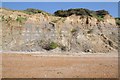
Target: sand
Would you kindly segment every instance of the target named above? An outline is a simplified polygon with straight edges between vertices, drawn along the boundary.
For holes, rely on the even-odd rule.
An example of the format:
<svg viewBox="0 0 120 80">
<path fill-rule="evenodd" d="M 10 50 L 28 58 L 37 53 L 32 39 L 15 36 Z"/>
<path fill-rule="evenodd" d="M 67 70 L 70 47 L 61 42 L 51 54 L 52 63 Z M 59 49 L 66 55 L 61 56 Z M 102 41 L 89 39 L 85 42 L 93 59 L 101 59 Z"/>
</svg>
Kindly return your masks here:
<svg viewBox="0 0 120 80">
<path fill-rule="evenodd" d="M 36 55 L 30 54 L 15 54 L 9 53 L 11 54 L 5 53 L 3 53 L 2 56 L 2 63 L 3 61 L 2 68 L 2 77 L 5 78 L 117 78 L 118 76 L 118 60 L 117 56 L 114 55 L 116 54 L 109 55 L 111 54 L 90 54 L 88 55 L 84 54 L 77 56 L 63 55 L 56 55 L 54 56 L 50 55 L 34 54 Z"/>
<path fill-rule="evenodd" d="M 0 52 L 0 78 L 2 78 L 2 54 Z"/>
</svg>

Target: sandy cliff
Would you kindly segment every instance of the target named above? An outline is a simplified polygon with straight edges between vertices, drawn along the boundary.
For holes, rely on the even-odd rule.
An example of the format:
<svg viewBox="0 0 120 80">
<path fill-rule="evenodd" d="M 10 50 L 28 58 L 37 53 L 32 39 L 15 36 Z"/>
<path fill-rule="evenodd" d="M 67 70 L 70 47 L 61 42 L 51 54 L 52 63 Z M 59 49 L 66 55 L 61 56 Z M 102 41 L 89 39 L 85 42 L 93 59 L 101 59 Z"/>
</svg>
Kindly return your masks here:
<svg viewBox="0 0 120 80">
<path fill-rule="evenodd" d="M 90 52 L 95 53 L 100 52 L 107 53 L 105 52 L 117 51 L 118 47 L 117 45 L 118 43 L 118 26 L 116 23 L 115 18 L 108 14 L 105 14 L 103 18 L 101 18 L 101 20 L 95 17 L 86 15 L 77 15 L 73 14 L 65 17 L 51 15 L 44 12 L 37 13 L 33 14 L 28 14 L 22 11 L 18 11 L 5 9 L 0 9 L 2 11 L 0 19 L 0 23 L 2 23 L 2 26 L 0 27 L 2 31 L 2 43 L 1 43 L 3 51 L 26 51 L 30 52 L 39 51 L 47 51 L 60 52 L 64 51 L 69 52 L 81 52 L 79 51 L 86 52 Z"/>
</svg>

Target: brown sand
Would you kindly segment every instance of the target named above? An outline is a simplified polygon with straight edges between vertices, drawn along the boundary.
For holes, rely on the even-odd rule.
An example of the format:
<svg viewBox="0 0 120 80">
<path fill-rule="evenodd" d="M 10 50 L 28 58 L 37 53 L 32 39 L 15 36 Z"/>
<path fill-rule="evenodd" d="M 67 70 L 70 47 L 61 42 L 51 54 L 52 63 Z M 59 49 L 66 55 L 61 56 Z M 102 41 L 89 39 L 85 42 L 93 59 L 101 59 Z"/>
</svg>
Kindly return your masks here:
<svg viewBox="0 0 120 80">
<path fill-rule="evenodd" d="M 0 52 L 0 80 L 2 77 L 2 54 Z"/>
<path fill-rule="evenodd" d="M 51 78 L 116 78 L 118 75 L 118 58 L 116 57 L 108 57 L 110 56 L 104 57 L 89 57 L 89 54 L 86 58 L 86 56 L 70 57 L 64 56 L 32 56 L 32 54 L 3 54 L 2 56 L 3 60 L 2 60 L 3 62 L 2 67 L 3 65 L 2 72 L 2 77 L 5 78 L 46 78 L 44 77 Z"/>
</svg>

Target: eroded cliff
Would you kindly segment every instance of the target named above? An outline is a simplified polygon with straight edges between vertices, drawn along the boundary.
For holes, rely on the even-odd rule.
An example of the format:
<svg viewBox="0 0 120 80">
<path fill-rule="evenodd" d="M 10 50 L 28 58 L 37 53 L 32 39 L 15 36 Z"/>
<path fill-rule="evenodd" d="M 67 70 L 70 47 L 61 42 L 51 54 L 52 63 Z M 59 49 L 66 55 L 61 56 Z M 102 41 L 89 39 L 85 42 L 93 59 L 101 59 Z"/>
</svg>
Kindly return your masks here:
<svg viewBox="0 0 120 80">
<path fill-rule="evenodd" d="M 49 51 L 56 52 L 88 52 L 95 53 L 99 52 L 104 53 L 113 51 L 117 51 L 118 47 L 118 26 L 116 23 L 115 18 L 114 18 L 109 14 L 104 14 L 103 13 L 102 18 L 96 17 L 94 17 L 90 15 L 80 15 L 80 12 L 78 10 L 79 14 L 79 15 L 77 15 L 74 13 L 70 15 L 66 16 L 57 16 L 51 15 L 45 12 L 37 12 L 34 14 L 29 14 L 24 11 L 19 11 L 4 9 L 0 8 L 1 12 L 0 23 L 2 23 L 2 26 L 0 27 L 2 31 L 2 35 L 1 36 L 2 40 L 1 44 L 3 52 L 4 51 L 25 51 L 32 52 L 41 51 L 45 52 Z M 98 13 L 100 11 L 97 11 L 97 15 Z"/>
</svg>

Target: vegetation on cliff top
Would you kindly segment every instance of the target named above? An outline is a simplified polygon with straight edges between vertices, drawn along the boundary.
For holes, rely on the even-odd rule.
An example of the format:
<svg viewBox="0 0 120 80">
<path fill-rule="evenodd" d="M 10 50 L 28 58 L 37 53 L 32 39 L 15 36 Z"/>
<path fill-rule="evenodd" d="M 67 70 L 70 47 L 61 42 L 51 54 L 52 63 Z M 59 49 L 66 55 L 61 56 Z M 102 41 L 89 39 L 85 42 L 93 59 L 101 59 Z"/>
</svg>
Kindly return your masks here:
<svg viewBox="0 0 120 80">
<path fill-rule="evenodd" d="M 80 8 L 76 9 L 72 9 L 64 10 L 59 10 L 54 13 L 55 16 L 64 17 L 66 17 L 70 16 L 74 14 L 78 16 L 80 15 L 81 16 L 89 16 L 94 17 L 100 21 L 102 21 L 103 20 L 105 15 L 109 15 L 108 11 L 102 10 L 94 11 L 87 9 Z"/>
<path fill-rule="evenodd" d="M 50 15 L 51 15 L 51 14 L 44 11 L 37 9 L 29 8 L 23 11 L 24 12 L 30 15 L 33 14 L 44 13 Z"/>
<path fill-rule="evenodd" d="M 109 14 L 108 11 L 102 10 L 94 11 L 87 9 L 79 8 L 74 9 L 62 10 L 60 10 L 56 11 L 54 14 L 55 16 L 66 17 L 70 16 L 74 14 L 76 15 L 80 15 L 93 16 L 97 15 L 98 16 L 102 16 L 103 17 L 105 15 Z M 49 14 L 49 15 L 51 14 L 44 11 L 37 9 L 29 8 L 23 11 L 26 12 L 24 13 L 31 14 L 44 13 Z"/>
<path fill-rule="evenodd" d="M 62 17 L 67 17 L 73 15 L 73 14 L 79 16 L 90 16 L 95 18 L 99 21 L 103 21 L 104 20 L 104 16 L 106 15 L 110 15 L 108 11 L 104 10 L 100 10 L 96 11 L 91 10 L 82 8 L 71 9 L 65 10 L 58 10 L 55 12 L 53 13 L 55 14 L 51 14 L 42 10 L 37 9 L 29 8 L 25 10 L 14 10 L 3 8 L 4 9 L 14 11 L 21 11 L 25 13 L 30 15 L 35 14 L 39 14 L 40 13 L 44 14 L 57 16 Z M 120 25 L 120 18 L 115 18 L 116 20 L 116 24 L 119 25 Z M 21 22 L 26 19 L 20 18 L 16 19 L 20 22 Z M 56 22 L 60 20 L 55 20 L 52 22 Z M 2 19 L 4 18 L 3 16 Z"/>
<path fill-rule="evenodd" d="M 56 17 L 57 16 L 64 17 L 70 16 L 74 14 L 77 15 L 81 15 L 94 16 L 94 15 L 101 16 L 109 14 L 108 11 L 103 10 L 95 11 L 90 10 L 81 8 L 76 8 L 78 9 L 73 9 L 63 10 L 59 10 L 54 13 Z"/>
</svg>

